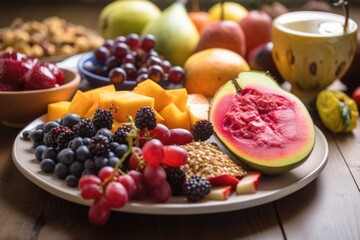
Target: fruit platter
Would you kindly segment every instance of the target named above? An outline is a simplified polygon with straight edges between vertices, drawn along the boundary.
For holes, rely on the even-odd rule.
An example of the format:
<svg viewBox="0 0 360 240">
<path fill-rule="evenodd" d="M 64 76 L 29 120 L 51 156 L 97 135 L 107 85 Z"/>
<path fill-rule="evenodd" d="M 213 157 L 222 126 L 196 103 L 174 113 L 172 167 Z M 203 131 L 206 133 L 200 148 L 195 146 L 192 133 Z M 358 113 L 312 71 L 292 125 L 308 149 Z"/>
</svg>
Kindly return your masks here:
<svg viewBox="0 0 360 240">
<path fill-rule="evenodd" d="M 89 206 L 88 219 L 94 225 L 105 225 L 112 211 L 147 214 L 172 215 L 204 214 L 233 211 L 268 203 L 286 196 L 302 188 L 318 177 L 326 165 L 329 151 L 327 142 L 322 132 L 314 123 L 311 112 L 300 98 L 282 87 L 283 80 L 271 56 L 272 46 L 271 31 L 272 17 L 264 11 L 247 9 L 239 4 L 232 5 L 231 9 L 238 9 L 235 17 L 227 13 L 227 1 L 217 5 L 208 12 L 206 24 L 202 27 L 195 13 L 188 13 L 182 1 L 176 1 L 162 11 L 150 1 L 115 1 L 104 8 L 99 17 L 99 23 L 104 41 L 82 55 L 74 65 L 87 87 L 76 89 L 70 98 L 49 103 L 45 112 L 22 129 L 15 139 L 12 154 L 14 163 L 21 173 L 38 186 L 57 197 L 79 204 Z M 322 92 L 315 104 L 325 127 L 334 132 L 349 132 L 355 127 L 358 114 L 355 100 L 345 94 Z M 112 19 L 110 12 L 125 8 L 144 16 L 129 23 L 129 19 Z M 9 49 L 0 59 L 21 54 Z M 140 5 L 147 9 L 147 14 L 137 12 Z M 256 33 L 257 25 L 267 30 Z M 0 71 L 0 84 L 5 81 Z M 22 74 L 17 80 L 22 84 L 23 78 Z M 258 58 L 268 58 L 265 62 Z"/>
</svg>

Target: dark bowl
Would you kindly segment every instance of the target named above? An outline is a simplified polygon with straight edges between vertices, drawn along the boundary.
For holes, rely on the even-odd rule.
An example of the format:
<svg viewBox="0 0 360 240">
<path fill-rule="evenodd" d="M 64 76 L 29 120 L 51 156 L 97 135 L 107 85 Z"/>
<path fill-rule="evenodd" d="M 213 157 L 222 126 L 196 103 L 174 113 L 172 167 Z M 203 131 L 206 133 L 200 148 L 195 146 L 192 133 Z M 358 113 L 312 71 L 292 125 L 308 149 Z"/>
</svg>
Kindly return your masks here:
<svg viewBox="0 0 360 240">
<path fill-rule="evenodd" d="M 79 59 L 78 64 L 78 68 L 79 72 L 83 78 L 84 78 L 89 82 L 92 87 L 99 87 L 107 85 L 113 84 L 108 77 L 106 77 L 92 73 L 84 68 L 84 64 L 88 62 L 92 62 L 95 65 L 99 65 L 96 60 L 94 56 L 93 52 L 90 52 L 85 54 Z M 137 84 L 135 80 L 125 80 L 124 83 L 120 84 L 114 84 L 117 91 L 118 90 L 132 90 Z M 163 88 L 170 89 L 183 87 L 183 85 L 181 84 L 174 84 L 166 80 L 159 81 L 159 85 L 163 87 Z"/>
</svg>

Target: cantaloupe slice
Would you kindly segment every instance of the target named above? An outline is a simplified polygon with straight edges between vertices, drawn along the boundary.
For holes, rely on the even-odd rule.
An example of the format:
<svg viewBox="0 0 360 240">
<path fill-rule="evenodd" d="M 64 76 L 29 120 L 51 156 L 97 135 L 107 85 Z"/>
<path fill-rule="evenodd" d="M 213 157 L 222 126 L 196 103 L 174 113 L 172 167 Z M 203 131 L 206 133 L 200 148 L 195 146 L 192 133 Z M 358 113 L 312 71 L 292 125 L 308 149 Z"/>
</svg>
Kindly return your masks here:
<svg viewBox="0 0 360 240">
<path fill-rule="evenodd" d="M 111 84 L 112 85 L 108 85 L 101 87 L 96 88 L 85 92 L 85 95 L 89 96 L 93 101 L 93 103 L 91 107 L 88 110 L 84 117 L 88 118 L 92 118 L 95 112 L 99 107 L 100 109 L 100 94 L 105 93 L 103 94 L 108 93 L 108 94 L 116 92 L 115 86 Z"/>
<path fill-rule="evenodd" d="M 90 98 L 90 97 L 80 90 L 77 90 L 77 91 L 72 99 L 68 110 L 70 112 L 68 113 L 73 113 L 77 114 L 82 117 L 86 117 L 85 116 L 89 109 L 93 104 L 93 99 Z"/>
<path fill-rule="evenodd" d="M 103 92 L 99 93 L 99 107 L 102 109 L 108 109 L 113 105 L 115 105 L 115 99 L 119 98 L 122 95 L 126 93 L 130 93 L 130 91 L 118 91 L 114 92 Z"/>
<path fill-rule="evenodd" d="M 153 81 L 148 79 L 138 84 L 132 91 L 135 93 L 144 95 L 155 99 L 155 103 L 154 108 L 157 111 L 159 111 L 172 102 L 172 98 L 173 98 L 166 90 L 159 85 Z"/>
<path fill-rule="evenodd" d="M 208 120 L 209 109 L 210 105 L 208 99 L 202 94 L 190 94 L 188 95 L 187 106 L 190 117 L 191 126 L 193 126 L 198 120 L 202 120 L 204 119 Z"/>
<path fill-rule="evenodd" d="M 165 125 L 170 129 L 175 128 L 184 128 L 190 130 L 190 119 L 188 111 L 182 112 L 173 102 L 165 107 L 159 112 L 162 117 L 163 117 L 165 121 Z"/>
<path fill-rule="evenodd" d="M 47 122 L 52 121 L 59 119 L 63 117 L 68 113 L 68 109 L 70 105 L 70 101 L 61 101 L 57 102 L 48 104 L 48 108 L 47 112 L 46 119 Z"/>
<path fill-rule="evenodd" d="M 119 122 L 126 122 L 127 120 L 126 115 L 132 116 L 134 120 L 135 119 L 135 115 L 138 109 L 139 109 L 144 106 L 149 106 L 154 109 L 154 98 L 153 98 L 139 94 L 132 92 L 128 92 L 130 93 L 125 93 L 118 96 L 117 98 L 113 99 L 115 106 L 119 107 L 118 108 L 118 111 L 114 113 L 114 119 Z"/>
<path fill-rule="evenodd" d="M 186 89 L 184 88 L 181 88 L 177 89 L 171 89 L 166 91 L 172 96 L 172 101 L 182 112 L 187 111 L 187 106 L 188 94 Z"/>
</svg>

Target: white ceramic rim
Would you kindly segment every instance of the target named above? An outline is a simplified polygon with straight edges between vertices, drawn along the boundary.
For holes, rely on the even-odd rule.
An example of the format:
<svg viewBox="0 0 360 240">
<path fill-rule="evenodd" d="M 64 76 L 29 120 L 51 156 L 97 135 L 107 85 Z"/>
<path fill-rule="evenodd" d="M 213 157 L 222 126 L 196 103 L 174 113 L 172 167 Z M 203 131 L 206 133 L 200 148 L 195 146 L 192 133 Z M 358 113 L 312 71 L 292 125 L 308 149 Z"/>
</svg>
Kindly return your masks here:
<svg viewBox="0 0 360 240">
<path fill-rule="evenodd" d="M 341 15 L 333 13 L 328 12 L 314 11 L 295 11 L 291 12 L 285 13 L 277 17 L 273 21 L 273 26 L 278 29 L 284 32 L 295 35 L 308 36 L 313 37 L 326 38 L 340 36 L 344 35 L 344 33 L 333 34 L 329 34 L 325 35 L 316 33 L 307 33 L 290 29 L 282 25 L 293 22 L 310 20 L 312 18 L 309 16 L 316 16 L 316 20 L 329 20 L 329 19 L 343 23 L 345 22 L 345 17 Z M 345 35 L 351 34 L 357 31 L 358 27 L 357 23 L 349 17 L 348 22 L 348 30 Z"/>
</svg>

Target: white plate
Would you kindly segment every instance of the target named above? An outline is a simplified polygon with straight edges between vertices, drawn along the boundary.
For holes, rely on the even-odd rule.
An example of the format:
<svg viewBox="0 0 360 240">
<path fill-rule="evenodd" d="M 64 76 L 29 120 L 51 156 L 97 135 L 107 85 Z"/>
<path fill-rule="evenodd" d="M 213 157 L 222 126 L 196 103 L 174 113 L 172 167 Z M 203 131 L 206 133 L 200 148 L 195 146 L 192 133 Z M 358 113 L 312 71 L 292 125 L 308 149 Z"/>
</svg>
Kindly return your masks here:
<svg viewBox="0 0 360 240">
<path fill-rule="evenodd" d="M 187 203 L 184 197 L 173 197 L 166 203 L 158 204 L 142 201 L 131 201 L 124 207 L 114 210 L 125 212 L 148 214 L 175 215 L 198 214 L 202 214 L 222 212 L 243 209 L 271 202 L 288 195 L 302 188 L 308 184 L 318 176 L 326 165 L 328 157 L 328 144 L 322 132 L 316 127 L 316 140 L 314 148 L 308 159 L 300 166 L 287 173 L 276 176 L 263 176 L 260 182 L 258 191 L 254 194 L 240 195 L 232 194 L 228 200 L 224 201 L 204 201 L 196 203 Z M 58 179 L 55 175 L 42 173 L 40 169 L 39 162 L 35 157 L 31 148 L 32 142 L 23 140 L 21 136 L 21 131 L 15 140 L 13 148 L 13 160 L 18 169 L 31 181 L 35 184 L 52 194 L 63 199 L 80 204 L 86 205 L 90 205 L 92 201 L 87 201 L 81 198 L 79 191 L 75 188 L 70 188 L 66 186 L 65 181 Z M 32 129 L 37 125 L 43 122 L 44 116 L 35 120 L 24 129 Z"/>
</svg>

